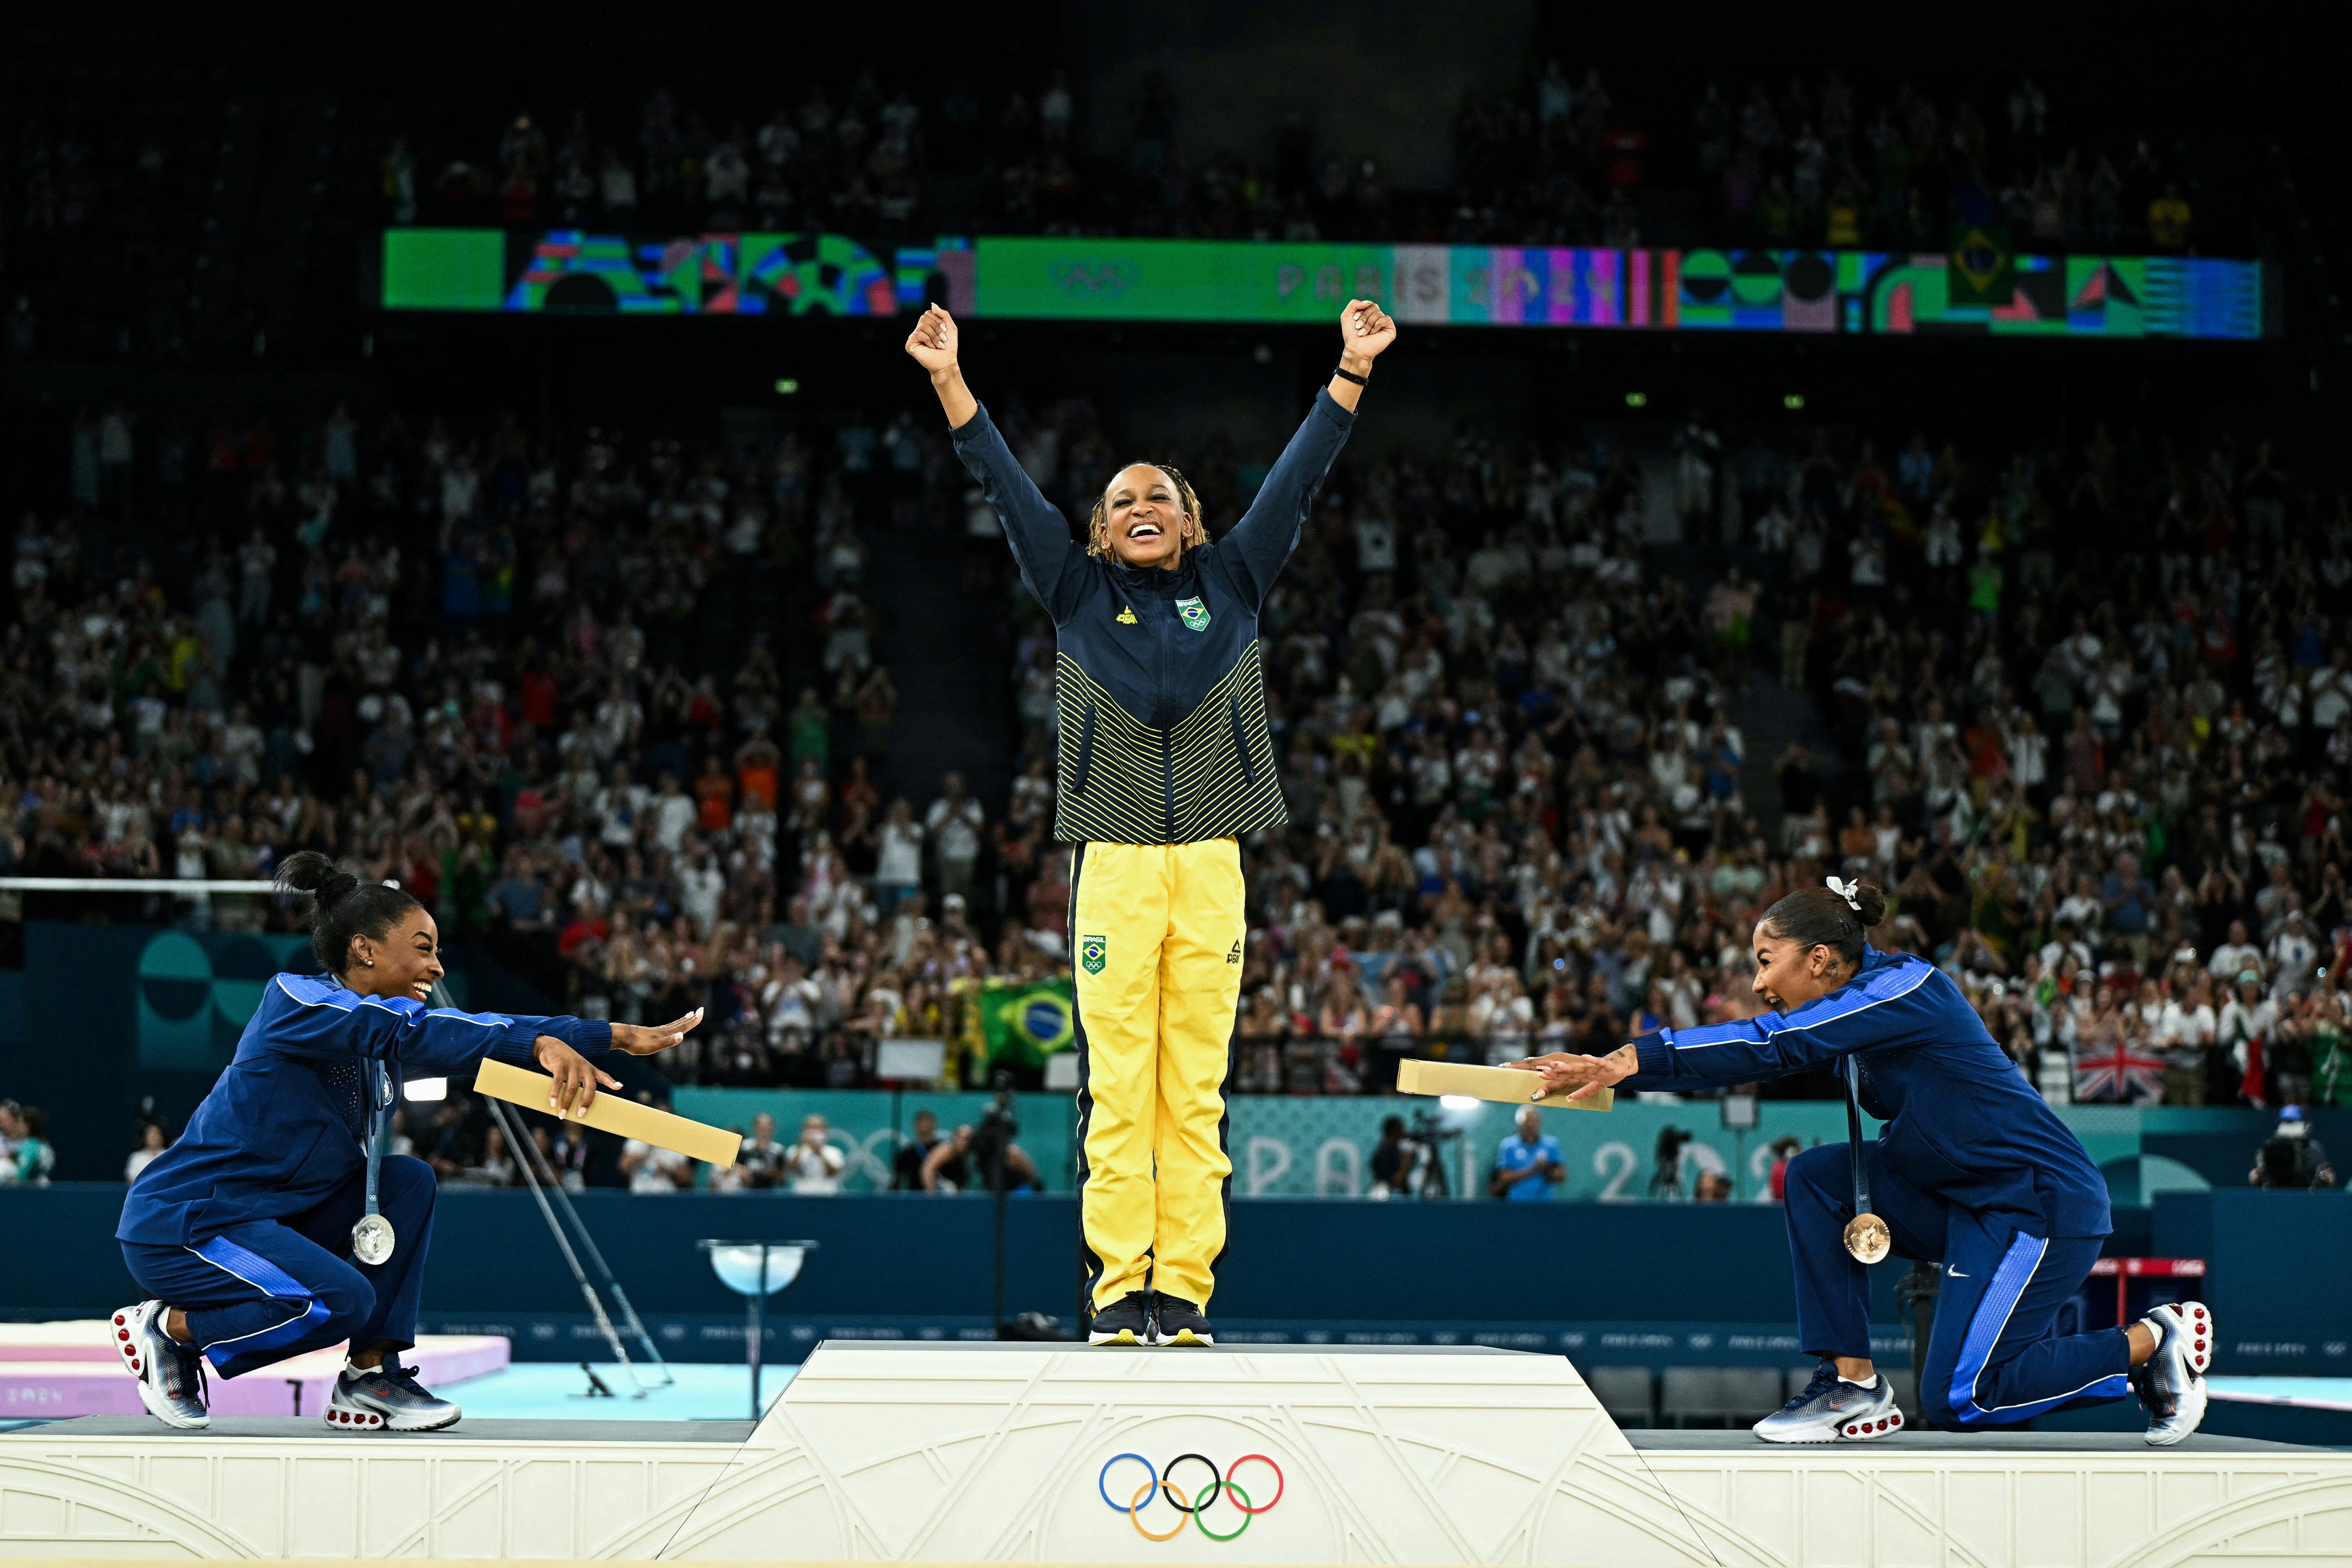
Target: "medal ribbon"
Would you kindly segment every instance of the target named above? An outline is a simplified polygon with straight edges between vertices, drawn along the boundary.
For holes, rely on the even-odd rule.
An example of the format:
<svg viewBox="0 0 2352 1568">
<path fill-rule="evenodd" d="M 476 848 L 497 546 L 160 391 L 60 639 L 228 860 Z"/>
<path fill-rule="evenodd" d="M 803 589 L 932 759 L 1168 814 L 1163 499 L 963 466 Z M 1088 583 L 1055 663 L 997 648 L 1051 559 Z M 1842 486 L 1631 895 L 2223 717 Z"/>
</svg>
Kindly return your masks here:
<svg viewBox="0 0 2352 1568">
<path fill-rule="evenodd" d="M 366 1138 L 365 1214 L 372 1218 L 379 1214 L 379 1183 L 381 1156 L 387 1142 L 393 1097 L 391 1074 L 387 1066 L 381 1061 L 372 1064 L 371 1102 Z"/>
<path fill-rule="evenodd" d="M 1863 1127 L 1858 1102 L 1859 1067 L 1857 1055 L 1850 1053 L 1843 1059 L 1854 1207 L 1856 1215 L 1872 1213 Z"/>
</svg>

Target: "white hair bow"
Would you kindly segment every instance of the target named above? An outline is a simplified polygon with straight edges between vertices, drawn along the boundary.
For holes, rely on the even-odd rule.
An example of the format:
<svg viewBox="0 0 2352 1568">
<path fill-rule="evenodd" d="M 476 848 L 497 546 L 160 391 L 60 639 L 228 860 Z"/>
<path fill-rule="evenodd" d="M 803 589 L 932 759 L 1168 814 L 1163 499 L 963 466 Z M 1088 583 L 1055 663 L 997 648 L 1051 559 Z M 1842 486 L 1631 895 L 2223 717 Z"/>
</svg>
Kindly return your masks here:
<svg viewBox="0 0 2352 1568">
<path fill-rule="evenodd" d="M 1833 875 L 1824 879 L 1829 889 L 1844 900 L 1855 913 L 1859 913 L 1861 910 L 1858 897 L 1859 889 L 1859 881 L 1844 881 Z"/>
</svg>

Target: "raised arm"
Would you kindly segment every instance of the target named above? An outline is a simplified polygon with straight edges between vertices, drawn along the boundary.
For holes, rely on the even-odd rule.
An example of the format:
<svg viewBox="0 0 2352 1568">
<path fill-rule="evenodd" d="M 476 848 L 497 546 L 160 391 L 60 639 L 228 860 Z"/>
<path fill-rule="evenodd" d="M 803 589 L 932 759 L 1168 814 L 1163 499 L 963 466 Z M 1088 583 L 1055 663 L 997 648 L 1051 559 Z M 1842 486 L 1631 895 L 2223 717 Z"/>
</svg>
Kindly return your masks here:
<svg viewBox="0 0 2352 1568">
<path fill-rule="evenodd" d="M 919 321 L 906 342 L 906 352 L 926 369 L 946 415 L 958 458 L 982 484 L 986 500 L 997 512 L 1025 582 L 1058 625 L 1074 610 L 1086 559 L 1071 537 L 1066 519 L 1049 502 L 1013 458 L 1003 437 L 961 378 L 959 360 L 960 332 L 950 312 L 934 303 Z"/>
<path fill-rule="evenodd" d="M 1251 506 L 1217 548 L 1240 585 L 1260 605 L 1295 548 L 1314 498 L 1348 436 L 1374 359 L 1396 340 L 1396 324 L 1375 301 L 1349 300 L 1341 316 L 1342 350 L 1338 369 L 1262 485 Z"/>
</svg>

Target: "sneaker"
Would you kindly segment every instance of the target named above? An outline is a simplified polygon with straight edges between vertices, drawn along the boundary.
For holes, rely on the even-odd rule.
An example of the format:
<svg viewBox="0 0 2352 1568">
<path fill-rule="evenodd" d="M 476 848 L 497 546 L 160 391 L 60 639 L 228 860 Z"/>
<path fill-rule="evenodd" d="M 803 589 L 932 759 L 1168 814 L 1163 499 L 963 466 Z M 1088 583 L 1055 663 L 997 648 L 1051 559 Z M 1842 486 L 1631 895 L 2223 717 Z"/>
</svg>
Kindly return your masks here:
<svg viewBox="0 0 2352 1568">
<path fill-rule="evenodd" d="M 1209 1346 L 1214 1343 L 1212 1326 L 1199 1308 L 1187 1300 L 1154 1291 L 1153 1329 L 1150 1342 L 1155 1345 Z"/>
<path fill-rule="evenodd" d="M 2210 1364 L 2216 1336 L 2210 1310 L 2200 1301 L 2159 1306 L 2141 1320 L 2158 1337 L 2154 1354 L 2130 1373 L 2132 1383 L 2150 1419 L 2144 1441 L 2152 1446 L 2173 1446 L 2197 1430 L 2208 1405 L 2204 1373 Z"/>
<path fill-rule="evenodd" d="M 1147 1292 L 1139 1289 L 1128 1292 L 1117 1301 L 1096 1310 L 1089 1325 L 1088 1341 L 1089 1344 L 1143 1345 L 1150 1342 L 1150 1325 Z"/>
<path fill-rule="evenodd" d="M 113 1312 L 110 1324 L 115 1344 L 128 1370 L 138 1379 L 141 1401 L 150 1413 L 179 1429 L 202 1430 L 208 1427 L 207 1393 L 203 1357 L 194 1348 L 171 1340 L 163 1329 L 169 1310 L 161 1300 L 152 1300 Z"/>
<path fill-rule="evenodd" d="M 431 1394 L 415 1381 L 415 1368 L 404 1366 L 390 1353 L 377 1368 L 365 1371 L 346 1365 L 340 1374 L 323 1418 L 327 1425 L 339 1430 L 434 1431 L 454 1426 L 463 1415 L 459 1405 Z"/>
<path fill-rule="evenodd" d="M 1871 1440 L 1891 1435 L 1904 1427 L 1904 1418 L 1895 1403 L 1889 1379 L 1879 1373 L 1868 1386 L 1843 1380 L 1833 1361 L 1822 1361 L 1806 1388 L 1779 1412 L 1755 1424 L 1751 1430 L 1764 1441 L 1789 1444 Z"/>
</svg>

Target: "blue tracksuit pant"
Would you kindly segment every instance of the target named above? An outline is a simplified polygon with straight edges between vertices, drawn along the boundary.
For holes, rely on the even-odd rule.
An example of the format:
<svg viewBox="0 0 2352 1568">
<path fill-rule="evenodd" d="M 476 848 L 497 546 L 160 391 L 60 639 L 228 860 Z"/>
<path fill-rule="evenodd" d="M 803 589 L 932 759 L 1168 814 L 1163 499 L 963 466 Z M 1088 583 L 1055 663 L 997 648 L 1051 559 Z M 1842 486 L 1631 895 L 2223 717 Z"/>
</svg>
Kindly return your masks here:
<svg viewBox="0 0 2352 1568">
<path fill-rule="evenodd" d="M 2128 1394 L 2128 1342 L 2121 1328 L 2061 1337 L 2052 1333 L 2056 1310 L 2077 1291 L 2101 1248 L 2096 1238 L 2045 1238 L 2019 1228 L 2011 1218 L 1955 1205 L 1910 1181 L 1885 1162 L 1879 1143 L 1867 1143 L 1873 1209 L 1888 1224 L 1896 1255 L 1945 1265 L 1933 1326 L 1920 1371 L 1919 1401 L 1931 1426 L 1949 1431 L 2012 1426 L 2072 1405 L 2116 1400 Z M 1870 1357 L 1868 1271 L 1844 1250 L 1842 1231 L 1853 1214 L 1849 1151 L 1841 1143 L 1798 1153 L 1787 1171 L 1786 1201 L 1801 1343 L 1809 1354 Z"/>
<path fill-rule="evenodd" d="M 222 1376 L 231 1377 L 348 1339 L 358 1351 L 385 1341 L 403 1350 L 413 1344 L 437 1188 L 432 1167 L 415 1157 L 387 1156 L 380 1164 L 379 1209 L 395 1228 L 396 1250 L 382 1266 L 360 1265 L 349 1258 L 350 1232 L 364 1212 L 363 1167 L 314 1207 L 287 1218 L 247 1220 L 192 1247 L 124 1241 L 122 1249 L 131 1276 L 148 1295 L 185 1312 L 191 1336 Z"/>
</svg>

